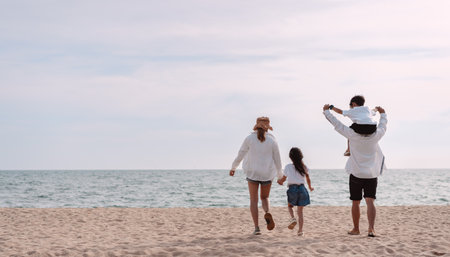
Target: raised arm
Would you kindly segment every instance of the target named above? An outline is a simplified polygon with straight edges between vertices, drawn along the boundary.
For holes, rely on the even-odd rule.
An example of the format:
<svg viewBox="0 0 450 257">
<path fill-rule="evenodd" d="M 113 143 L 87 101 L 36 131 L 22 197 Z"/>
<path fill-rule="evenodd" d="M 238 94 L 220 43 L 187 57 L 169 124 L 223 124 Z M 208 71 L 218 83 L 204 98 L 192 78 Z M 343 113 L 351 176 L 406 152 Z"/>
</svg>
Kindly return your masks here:
<svg viewBox="0 0 450 257">
<path fill-rule="evenodd" d="M 352 132 L 353 130 L 346 126 L 341 122 L 329 111 L 329 106 L 331 105 L 325 104 L 323 108 L 323 113 L 328 121 L 333 125 L 336 131 L 345 137 L 348 138 L 352 135 Z"/>
<path fill-rule="evenodd" d="M 380 119 L 379 123 L 377 127 L 377 135 L 378 139 L 382 139 L 380 138 L 383 137 L 386 131 L 387 127 L 387 116 L 385 111 L 383 107 L 378 106 L 375 108 L 380 114 Z"/>
</svg>

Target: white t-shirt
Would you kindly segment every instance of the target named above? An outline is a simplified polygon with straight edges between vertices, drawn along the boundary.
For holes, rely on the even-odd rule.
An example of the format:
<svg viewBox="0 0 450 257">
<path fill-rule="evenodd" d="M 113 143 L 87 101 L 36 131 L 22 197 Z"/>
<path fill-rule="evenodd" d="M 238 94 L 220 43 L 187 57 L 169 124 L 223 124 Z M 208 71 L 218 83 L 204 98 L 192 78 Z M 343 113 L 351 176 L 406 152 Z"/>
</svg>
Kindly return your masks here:
<svg viewBox="0 0 450 257">
<path fill-rule="evenodd" d="M 370 107 L 364 106 L 359 106 L 348 110 L 344 110 L 342 113 L 343 116 L 346 116 L 350 118 L 354 123 L 361 124 L 375 125 L 378 123 L 372 118 L 377 114 L 373 111 L 368 108 Z"/>
<path fill-rule="evenodd" d="M 305 176 L 303 176 L 298 172 L 293 164 L 289 164 L 285 166 L 283 173 L 287 178 L 287 185 L 298 184 L 298 185 L 307 183 L 305 181 Z M 309 171 L 307 167 L 306 169 L 306 173 L 309 173 Z"/>
</svg>

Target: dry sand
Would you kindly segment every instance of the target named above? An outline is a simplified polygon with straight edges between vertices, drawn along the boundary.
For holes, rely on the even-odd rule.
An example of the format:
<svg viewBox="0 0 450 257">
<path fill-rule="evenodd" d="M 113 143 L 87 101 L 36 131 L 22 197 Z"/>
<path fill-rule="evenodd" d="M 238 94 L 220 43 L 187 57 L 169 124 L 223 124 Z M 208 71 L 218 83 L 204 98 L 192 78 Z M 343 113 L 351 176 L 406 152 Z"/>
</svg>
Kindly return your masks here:
<svg viewBox="0 0 450 257">
<path fill-rule="evenodd" d="M 263 235 L 257 236 L 250 235 L 254 228 L 248 208 L 152 208 L 44 209 L 0 208 L 0 256 L 237 256 L 292 256 L 296 255 L 311 256 L 384 256 L 388 255 L 403 256 L 450 256 L 450 206 L 377 207 L 377 216 L 376 229 L 379 236 L 375 238 L 368 238 L 366 234 L 367 223 L 365 207 L 362 207 L 361 228 L 363 233 L 358 236 L 350 236 L 345 233 L 351 228 L 350 207 L 323 207 L 314 206 L 305 208 L 305 237 L 296 237 L 296 230 L 287 229 L 288 212 L 286 208 L 276 207 L 271 210 L 277 226 L 273 231 L 268 231 L 261 225 Z M 263 224 L 262 211 L 260 211 L 261 224 Z"/>
</svg>

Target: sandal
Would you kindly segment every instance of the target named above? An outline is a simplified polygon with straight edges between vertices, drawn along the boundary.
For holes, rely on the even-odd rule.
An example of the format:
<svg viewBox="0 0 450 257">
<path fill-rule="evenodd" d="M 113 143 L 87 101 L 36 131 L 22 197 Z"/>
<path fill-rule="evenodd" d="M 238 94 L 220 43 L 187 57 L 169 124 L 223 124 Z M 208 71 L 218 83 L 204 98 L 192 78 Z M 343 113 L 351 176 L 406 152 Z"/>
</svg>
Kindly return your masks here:
<svg viewBox="0 0 450 257">
<path fill-rule="evenodd" d="M 304 233 L 303 232 L 299 232 L 298 231 L 297 236 L 301 236 L 300 237 L 304 236 Z"/>
<path fill-rule="evenodd" d="M 294 218 L 291 218 L 289 221 L 290 224 L 288 225 L 288 229 L 292 229 L 291 230 L 296 226 L 297 222 L 298 221 Z"/>
<path fill-rule="evenodd" d="M 368 232 L 368 237 L 376 237 L 376 235 L 374 231 L 370 231 L 372 232 Z"/>
<path fill-rule="evenodd" d="M 264 218 L 267 224 L 267 229 L 269 230 L 273 230 L 275 226 L 275 224 L 273 220 L 272 215 L 270 213 L 266 213 L 264 216 Z"/>
</svg>

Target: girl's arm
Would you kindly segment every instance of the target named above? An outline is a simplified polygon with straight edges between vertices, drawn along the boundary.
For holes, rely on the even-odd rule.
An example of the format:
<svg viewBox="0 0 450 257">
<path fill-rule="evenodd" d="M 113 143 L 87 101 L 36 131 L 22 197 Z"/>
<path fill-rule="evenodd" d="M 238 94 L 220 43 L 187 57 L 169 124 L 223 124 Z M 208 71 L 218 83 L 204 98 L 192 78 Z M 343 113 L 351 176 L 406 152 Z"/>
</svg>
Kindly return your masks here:
<svg viewBox="0 0 450 257">
<path fill-rule="evenodd" d="M 283 177 L 277 180 L 278 184 L 283 185 L 283 184 L 286 180 L 287 177 L 284 175 Z"/>
<path fill-rule="evenodd" d="M 314 191 L 314 189 L 315 188 L 311 187 L 311 181 L 308 173 L 306 173 L 306 179 L 308 186 L 310 190 L 310 191 Z"/>
</svg>

